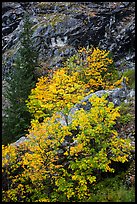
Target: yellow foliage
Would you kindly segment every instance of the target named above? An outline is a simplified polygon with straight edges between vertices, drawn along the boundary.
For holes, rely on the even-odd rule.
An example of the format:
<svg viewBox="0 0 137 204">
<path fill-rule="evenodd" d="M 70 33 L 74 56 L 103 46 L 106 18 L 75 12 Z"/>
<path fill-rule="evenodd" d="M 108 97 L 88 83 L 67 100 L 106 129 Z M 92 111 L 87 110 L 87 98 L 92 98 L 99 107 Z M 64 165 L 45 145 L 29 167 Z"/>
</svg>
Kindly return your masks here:
<svg viewBox="0 0 137 204">
<path fill-rule="evenodd" d="M 110 52 L 105 50 L 101 50 L 98 48 L 93 48 L 85 49 L 87 48 L 83 48 L 77 51 L 79 53 L 71 57 L 65 62 L 65 66 L 69 73 L 73 73 L 78 72 L 79 76 L 79 79 L 83 81 L 87 84 L 87 87 L 90 92 L 96 91 L 100 89 L 112 89 L 116 87 L 120 87 L 122 78 L 119 80 L 115 80 L 113 75 L 114 75 L 116 71 L 114 68 L 113 60 L 110 56 Z"/>
<path fill-rule="evenodd" d="M 11 179 L 12 183 L 8 190 L 4 190 L 4 201 L 17 201 L 18 196 L 19 194 L 21 200 L 27 200 L 25 196 L 25 189 L 27 184 L 27 192 L 31 194 L 31 201 L 44 201 L 51 202 L 61 200 L 65 201 L 76 200 L 81 201 L 86 199 L 90 193 L 90 186 L 95 183 L 98 176 L 94 171 L 96 169 L 106 172 L 114 172 L 115 170 L 109 166 L 114 161 L 123 162 L 127 161 L 131 148 L 130 141 L 125 139 L 119 138 L 117 132 L 113 129 L 116 119 L 120 116 L 118 107 L 115 108 L 113 103 L 106 100 L 106 95 L 100 98 L 94 95 L 89 99 L 92 104 L 92 108 L 87 112 L 82 109 L 77 111 L 73 116 L 72 123 L 66 126 L 62 126 L 58 120 L 59 114 L 54 114 L 50 117 L 45 118 L 43 122 L 33 126 L 29 131 L 28 137 L 29 141 L 24 142 L 25 154 L 18 154 L 20 150 L 12 146 L 3 147 L 3 173 L 7 173 Z M 72 141 L 77 140 L 76 144 L 72 146 L 69 143 L 61 157 L 59 155 L 60 145 L 65 141 L 65 137 L 70 137 Z M 23 170 L 16 175 L 12 174 L 19 167 Z M 64 167 L 65 162 L 61 161 L 62 158 L 69 163 L 67 168 Z M 75 136 L 73 135 L 72 130 L 76 130 L 79 126 L 79 130 Z M 47 192 L 44 198 L 42 192 L 45 192 Z M 108 149 L 111 154 L 108 157 Z M 47 182 L 45 186 L 43 182 Z M 61 199 L 60 195 L 64 196 Z M 19 155 L 20 155 L 20 159 L 18 161 Z"/>
<path fill-rule="evenodd" d="M 70 76 L 66 73 L 65 69 L 62 68 L 62 69 L 55 71 L 52 79 L 48 79 L 48 77 L 41 77 L 36 85 L 36 88 L 32 90 L 32 91 L 27 102 L 27 105 L 29 109 L 30 113 L 32 113 L 35 118 L 35 120 L 37 120 L 41 117 L 47 117 L 48 114 L 59 110 L 65 113 L 68 113 L 68 110 L 84 97 L 85 83 L 81 81 L 79 81 L 77 72 L 72 75 L 74 76 Z"/>
<path fill-rule="evenodd" d="M 132 148 L 129 140 L 120 138 L 117 132 L 114 128 L 117 118 L 120 117 L 119 107 L 114 107 L 113 102 L 108 102 L 105 95 L 100 98 L 94 95 L 89 99 L 93 107 L 87 112 L 83 109 L 77 110 L 72 116 L 72 121 L 69 125 L 68 120 L 69 110 L 85 96 L 90 92 L 103 88 L 113 87 L 121 84 L 121 79 L 113 84 L 108 79 L 112 77 L 110 68 L 113 62 L 106 50 L 102 51 L 97 48 L 87 50 L 84 48 L 79 50 L 79 54 L 76 59 L 78 61 L 74 64 L 74 58 L 65 64 L 65 67 L 55 71 L 52 79 L 47 76 L 39 78 L 38 82 L 32 91 L 27 102 L 27 107 L 34 118 L 31 122 L 31 126 L 29 130 L 28 139 L 21 146 L 17 147 L 10 145 L 6 146 L 2 146 L 2 156 L 3 190 L 3 202 L 59 202 L 86 201 L 91 193 L 91 187 L 96 183 L 98 176 L 98 171 L 103 172 L 112 172 L 116 171 L 111 166 L 112 161 L 125 163 L 126 162 Z M 60 112 L 64 114 L 66 121 L 66 126 L 63 126 L 60 121 L 61 117 Z M 38 121 L 43 117 L 42 122 Z M 67 145 L 62 146 L 67 141 Z"/>
</svg>

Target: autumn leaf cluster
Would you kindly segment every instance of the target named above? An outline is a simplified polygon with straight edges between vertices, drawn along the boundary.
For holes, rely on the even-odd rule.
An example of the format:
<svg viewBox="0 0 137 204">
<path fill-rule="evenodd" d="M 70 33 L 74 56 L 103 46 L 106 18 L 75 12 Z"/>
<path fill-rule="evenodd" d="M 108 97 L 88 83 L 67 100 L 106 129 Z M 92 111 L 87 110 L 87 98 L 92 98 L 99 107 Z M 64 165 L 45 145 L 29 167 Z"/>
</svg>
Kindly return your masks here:
<svg viewBox="0 0 137 204">
<path fill-rule="evenodd" d="M 70 108 L 72 107 L 83 98 L 85 94 L 84 91 L 86 87 L 85 83 L 79 80 L 77 72 L 72 75 L 68 75 L 64 68 L 57 70 L 56 70 L 51 80 L 49 77 L 41 77 L 36 85 L 36 88 L 32 89 L 31 93 L 27 102 L 27 105 L 29 109 L 30 113 L 32 113 L 35 118 L 35 120 L 37 120 L 41 117 L 45 117 L 50 116 L 55 112 L 59 110 L 60 110 L 65 114 L 67 114 Z"/>
<path fill-rule="evenodd" d="M 120 78 L 119 79 L 117 70 L 115 68 L 113 60 L 110 52 L 105 50 L 100 50 L 99 48 L 95 48 L 91 47 L 92 48 L 82 48 L 78 50 L 77 54 L 74 55 L 67 60 L 64 65 L 70 74 L 76 72 L 78 72 L 80 80 L 84 81 L 91 92 L 103 89 L 112 89 L 121 85 L 122 78 Z"/>
</svg>

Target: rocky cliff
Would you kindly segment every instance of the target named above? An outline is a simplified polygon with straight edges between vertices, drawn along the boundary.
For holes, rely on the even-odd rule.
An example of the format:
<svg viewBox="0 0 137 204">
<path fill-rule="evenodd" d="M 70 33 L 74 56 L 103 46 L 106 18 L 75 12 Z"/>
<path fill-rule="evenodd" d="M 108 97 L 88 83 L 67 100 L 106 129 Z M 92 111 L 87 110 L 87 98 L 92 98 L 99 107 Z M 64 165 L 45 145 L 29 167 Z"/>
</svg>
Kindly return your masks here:
<svg viewBox="0 0 137 204">
<path fill-rule="evenodd" d="M 74 54 L 78 47 L 92 45 L 100 48 L 109 50 L 113 53 L 116 66 L 121 70 L 134 68 L 135 52 L 135 2 L 64 2 L 2 2 L 2 51 L 3 65 L 2 63 L 3 77 L 7 73 L 12 66 L 12 64 L 20 43 L 18 39 L 23 25 L 23 15 L 25 12 L 29 12 L 33 23 L 33 37 L 34 45 L 39 52 L 39 60 L 41 68 L 37 70 L 37 74 L 42 75 L 46 74 L 46 67 L 50 68 L 54 66 L 59 67 L 61 66 L 63 60 Z"/>
</svg>

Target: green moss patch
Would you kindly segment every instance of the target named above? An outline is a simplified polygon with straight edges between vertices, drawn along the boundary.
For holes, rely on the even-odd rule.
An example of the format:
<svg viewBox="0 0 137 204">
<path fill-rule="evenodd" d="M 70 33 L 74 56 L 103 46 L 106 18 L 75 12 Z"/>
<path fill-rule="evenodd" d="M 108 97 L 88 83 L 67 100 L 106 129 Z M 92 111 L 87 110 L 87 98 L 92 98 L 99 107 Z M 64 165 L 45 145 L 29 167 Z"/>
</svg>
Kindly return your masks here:
<svg viewBox="0 0 137 204">
<path fill-rule="evenodd" d="M 128 87 L 134 89 L 135 89 L 135 69 L 130 69 L 126 71 L 123 73 L 123 76 L 128 77 Z"/>
<path fill-rule="evenodd" d="M 133 187 L 128 188 L 123 182 L 120 175 L 118 175 L 112 178 L 107 178 L 97 184 L 92 190 L 91 195 L 91 199 L 90 197 L 89 202 L 135 202 L 135 187 L 131 186 Z"/>
</svg>

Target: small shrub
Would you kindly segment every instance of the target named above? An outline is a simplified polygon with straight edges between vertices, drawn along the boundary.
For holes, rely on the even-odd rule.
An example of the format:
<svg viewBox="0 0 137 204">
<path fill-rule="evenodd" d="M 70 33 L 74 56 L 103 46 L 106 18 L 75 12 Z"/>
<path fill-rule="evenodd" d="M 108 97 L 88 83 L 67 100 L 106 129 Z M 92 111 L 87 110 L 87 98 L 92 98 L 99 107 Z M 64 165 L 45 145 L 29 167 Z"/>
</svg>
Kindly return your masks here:
<svg viewBox="0 0 137 204">
<path fill-rule="evenodd" d="M 128 87 L 134 89 L 135 89 L 135 70 L 134 69 L 130 69 L 126 71 L 123 73 L 123 76 L 128 78 Z"/>
<path fill-rule="evenodd" d="M 87 201 L 92 202 L 135 202 L 135 188 L 133 187 L 127 188 L 127 186 L 123 184 L 122 180 L 121 179 L 119 176 L 119 175 L 112 178 L 107 178 L 95 185 L 93 189 L 91 191 L 91 198 Z"/>
<path fill-rule="evenodd" d="M 121 125 L 124 125 L 131 121 L 133 119 L 133 115 L 129 112 L 131 112 L 131 104 L 129 103 L 130 104 L 126 103 L 122 102 L 124 103 L 121 103 L 120 108 L 120 112 L 121 116 L 118 120 Z"/>
</svg>

